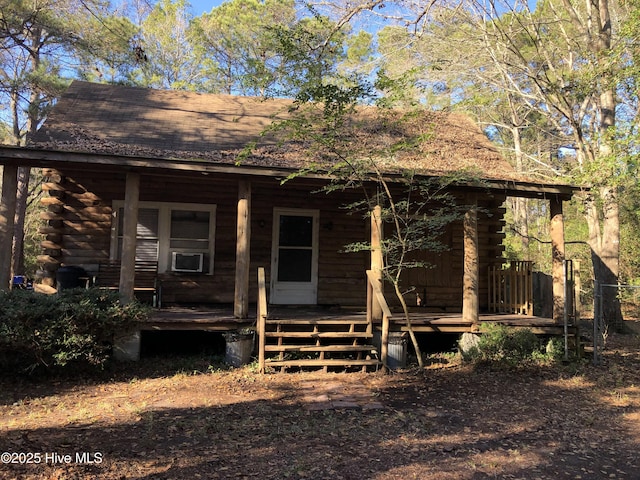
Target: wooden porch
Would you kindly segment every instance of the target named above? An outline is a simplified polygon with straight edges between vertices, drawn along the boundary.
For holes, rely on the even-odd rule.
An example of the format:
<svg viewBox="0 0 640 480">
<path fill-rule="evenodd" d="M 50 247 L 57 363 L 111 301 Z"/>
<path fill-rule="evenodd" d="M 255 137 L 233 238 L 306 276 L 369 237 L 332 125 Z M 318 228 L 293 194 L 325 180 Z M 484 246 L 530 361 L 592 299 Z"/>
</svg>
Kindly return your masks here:
<svg viewBox="0 0 640 480">
<path fill-rule="evenodd" d="M 483 323 L 494 323 L 516 328 L 528 328 L 539 335 L 554 335 L 562 333 L 564 327 L 550 318 L 517 314 L 480 313 L 478 325 L 464 320 L 461 313 L 441 313 L 413 310 L 410 316 L 414 332 L 421 333 L 461 333 L 477 331 Z M 239 319 L 234 317 L 233 306 L 189 307 L 170 307 L 154 310 L 148 320 L 140 324 L 140 330 L 198 330 L 226 332 L 247 327 L 255 327 L 256 308 L 254 304 L 250 309 L 250 319 Z M 295 321 L 305 322 L 311 325 L 320 321 L 340 321 L 345 323 L 366 320 L 366 309 L 343 309 L 332 307 L 301 307 L 270 308 L 267 320 L 284 323 Z M 399 314 L 390 319 L 390 331 L 408 331 L 404 321 Z M 381 330 L 381 323 L 374 323 L 374 330 Z"/>
<path fill-rule="evenodd" d="M 384 367 L 381 344 L 383 326 L 381 322 L 368 323 L 366 309 L 343 309 L 332 307 L 284 307 L 271 309 L 264 321 L 264 333 L 258 335 L 255 355 L 260 362 L 262 371 L 275 368 L 285 372 L 288 368 L 305 368 L 326 369 L 330 368 L 371 370 Z M 414 332 L 421 334 L 459 334 L 479 331 L 482 324 L 499 324 L 514 328 L 526 328 L 538 335 L 564 335 L 564 325 L 555 323 L 552 319 L 518 314 L 480 314 L 478 324 L 463 320 L 462 313 L 439 313 L 419 310 L 411 312 L 411 321 Z M 252 321 L 234 318 L 233 307 L 229 305 L 209 308 L 165 308 L 154 311 L 148 321 L 140 325 L 141 330 L 199 330 L 223 333 L 257 325 Z M 389 321 L 389 332 L 401 332 L 409 330 L 399 313 Z M 575 337 L 579 330 L 573 325 L 569 325 L 567 332 L 570 337 Z M 257 312 L 256 306 L 250 306 L 251 318 L 256 318 Z"/>
<path fill-rule="evenodd" d="M 567 335 L 578 338 L 577 326 L 557 322 L 552 319 L 523 314 L 521 309 L 513 302 L 506 311 L 491 313 L 476 313 L 472 321 L 463 311 L 458 313 L 429 311 L 425 308 L 414 307 L 409 313 L 409 323 L 402 312 L 392 312 L 385 299 L 382 289 L 382 283 L 373 271 L 367 271 L 367 305 L 362 308 L 349 308 L 312 306 L 268 307 L 264 268 L 258 268 L 258 303 L 247 307 L 247 316 L 239 319 L 235 305 L 221 306 L 214 308 L 165 308 L 154 311 L 149 319 L 139 326 L 139 330 L 198 330 L 220 332 L 236 331 L 245 328 L 254 328 L 257 334 L 257 356 L 261 373 L 274 366 L 284 371 L 288 368 L 361 368 L 364 372 L 369 368 L 388 368 L 390 333 L 399 332 L 460 334 L 481 331 L 483 324 L 493 323 L 515 328 L 526 328 L 539 335 Z M 530 305 L 529 288 L 517 288 L 524 294 L 510 297 Z M 510 272 L 511 282 L 499 281 L 500 285 L 519 285 Z M 529 269 L 518 268 L 527 279 Z"/>
</svg>

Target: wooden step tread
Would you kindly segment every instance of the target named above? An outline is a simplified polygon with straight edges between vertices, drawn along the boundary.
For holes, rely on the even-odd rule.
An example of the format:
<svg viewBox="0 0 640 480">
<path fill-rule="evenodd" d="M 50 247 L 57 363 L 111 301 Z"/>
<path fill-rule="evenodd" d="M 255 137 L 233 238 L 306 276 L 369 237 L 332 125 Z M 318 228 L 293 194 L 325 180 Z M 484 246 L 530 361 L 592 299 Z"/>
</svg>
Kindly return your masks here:
<svg viewBox="0 0 640 480">
<path fill-rule="evenodd" d="M 265 345 L 265 352 L 290 352 L 294 351 L 301 352 L 374 352 L 378 349 L 372 345 L 330 345 L 324 346 L 302 345 Z"/>
<path fill-rule="evenodd" d="M 373 366 L 380 365 L 380 361 L 373 359 L 350 360 L 344 359 L 307 359 L 289 360 L 265 359 L 265 365 L 271 367 L 279 366 L 284 367 L 288 366 L 293 367 L 313 367 L 336 366 L 342 366 L 346 367 L 351 366 Z"/>
<path fill-rule="evenodd" d="M 353 319 L 339 318 L 332 319 L 266 319 L 266 325 L 278 325 L 276 324 L 284 325 L 342 325 L 346 326 L 353 325 L 367 325 L 368 323 L 366 319 Z"/>
<path fill-rule="evenodd" d="M 278 338 L 308 338 L 312 339 L 321 338 L 373 338 L 373 334 L 365 332 L 265 332 L 265 337 Z"/>
</svg>

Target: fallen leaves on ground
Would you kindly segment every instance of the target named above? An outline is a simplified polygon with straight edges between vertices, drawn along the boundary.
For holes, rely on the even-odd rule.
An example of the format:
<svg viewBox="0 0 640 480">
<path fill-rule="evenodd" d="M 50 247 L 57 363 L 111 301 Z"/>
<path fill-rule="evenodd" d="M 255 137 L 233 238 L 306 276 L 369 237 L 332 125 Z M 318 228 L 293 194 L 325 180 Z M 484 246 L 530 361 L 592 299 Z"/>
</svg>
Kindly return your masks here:
<svg viewBox="0 0 640 480">
<path fill-rule="evenodd" d="M 145 362 L 105 379 L 105 375 L 80 381 L 65 379 L 3 379 L 0 384 L 0 452 L 40 454 L 40 463 L 22 461 L 0 464 L 0 478 L 39 479 L 319 479 L 568 479 L 637 478 L 640 471 L 640 340 L 637 335 L 610 336 L 602 365 L 583 364 L 523 370 L 501 370 L 460 365 L 390 373 L 301 373 L 258 375 L 247 368 L 209 373 L 151 374 Z"/>
</svg>

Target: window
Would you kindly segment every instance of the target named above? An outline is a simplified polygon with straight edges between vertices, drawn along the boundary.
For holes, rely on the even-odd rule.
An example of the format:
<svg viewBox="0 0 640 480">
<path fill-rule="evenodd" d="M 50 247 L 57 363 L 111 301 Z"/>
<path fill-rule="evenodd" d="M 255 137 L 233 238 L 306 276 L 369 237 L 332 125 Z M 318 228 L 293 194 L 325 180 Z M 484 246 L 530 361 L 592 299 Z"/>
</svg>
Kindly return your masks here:
<svg viewBox="0 0 640 480">
<path fill-rule="evenodd" d="M 159 258 L 158 246 L 159 248 L 159 210 L 150 208 L 139 208 L 138 213 L 136 256 L 137 260 L 157 261 Z M 112 253 L 112 258 L 120 259 L 122 248 L 123 214 L 123 207 L 119 207 L 116 214 L 117 220 L 117 252 L 115 256 Z"/>
<path fill-rule="evenodd" d="M 207 251 L 209 244 L 210 220 L 210 212 L 206 211 L 182 210 L 171 210 L 170 215 L 170 247 L 173 249 L 194 249 L 200 251 Z"/>
<path fill-rule="evenodd" d="M 216 205 L 158 203 L 140 202 L 138 214 L 136 260 L 158 261 L 158 272 L 176 271 L 185 272 L 191 271 L 212 274 L 213 268 Z M 113 207 L 114 220 L 112 229 L 111 258 L 121 259 L 124 201 L 115 201 Z M 192 270 L 184 265 L 197 265 Z M 187 261 L 200 258 L 199 262 Z"/>
</svg>

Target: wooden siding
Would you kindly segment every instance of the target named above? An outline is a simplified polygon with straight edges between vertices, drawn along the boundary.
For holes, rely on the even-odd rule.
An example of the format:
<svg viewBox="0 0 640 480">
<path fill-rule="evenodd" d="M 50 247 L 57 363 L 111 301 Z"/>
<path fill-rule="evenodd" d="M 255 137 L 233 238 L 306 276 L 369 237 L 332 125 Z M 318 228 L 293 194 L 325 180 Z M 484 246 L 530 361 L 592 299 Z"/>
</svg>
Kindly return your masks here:
<svg viewBox="0 0 640 480">
<path fill-rule="evenodd" d="M 271 250 L 274 207 L 316 209 L 320 212 L 319 227 L 318 305 L 364 306 L 366 298 L 365 272 L 369 267 L 368 253 L 343 253 L 344 246 L 350 243 L 370 240 L 369 219 L 358 213 L 349 214 L 342 206 L 355 200 L 358 192 L 310 193 L 320 188 L 317 180 L 295 179 L 282 185 L 277 178 L 253 177 L 251 181 L 252 192 L 250 282 L 249 298 L 252 303 L 257 300 L 257 282 L 255 277 L 258 267 L 265 267 L 268 286 L 271 263 Z M 41 260 L 51 276 L 59 264 L 80 265 L 90 270 L 109 258 L 112 214 L 112 201 L 124 199 L 125 173 L 116 172 L 73 170 L 62 172 L 44 170 L 49 181 L 44 185 L 50 196 L 44 201 L 48 209 L 44 217 L 46 224 L 41 230 L 45 235 Z M 238 185 L 239 175 L 205 175 L 174 172 L 170 175 L 141 175 L 140 202 L 216 204 L 216 231 L 213 275 L 165 273 L 158 275 L 162 284 L 163 304 L 232 304 L 234 300 Z M 459 311 L 462 303 L 462 265 L 463 257 L 462 224 L 453 224 L 446 233 L 452 249 L 437 255 L 426 255 L 435 268 L 408 271 L 404 284 L 414 286 L 421 295 L 426 290 L 426 307 L 447 311 Z M 478 220 L 480 259 L 480 295 L 481 309 L 485 308 L 488 290 L 485 272 L 502 254 L 503 196 L 486 196 L 481 198 L 479 207 L 493 213 L 490 217 L 480 212 Z"/>
<path fill-rule="evenodd" d="M 463 261 L 464 260 L 463 229 L 462 220 L 449 226 L 444 234 L 443 243 L 449 245 L 449 249 L 440 253 L 426 252 L 416 258 L 431 266 L 407 270 L 402 279 L 402 290 L 405 291 L 416 288 L 405 296 L 408 306 L 416 307 L 416 294 L 420 295 L 423 308 L 428 311 L 461 312 L 462 306 Z M 502 243 L 504 236 L 504 207 L 505 195 L 487 195 L 478 198 L 478 237 L 479 259 L 479 303 L 480 311 L 486 311 L 488 307 L 488 283 L 486 273 L 490 265 L 501 262 L 501 258 L 504 247 Z M 399 303 L 388 286 L 384 292 L 391 306 L 397 307 Z"/>
</svg>

